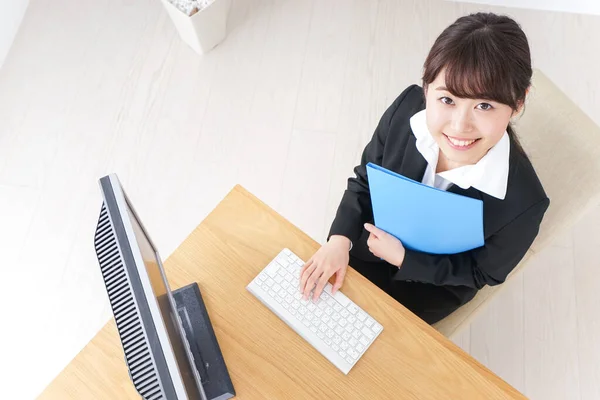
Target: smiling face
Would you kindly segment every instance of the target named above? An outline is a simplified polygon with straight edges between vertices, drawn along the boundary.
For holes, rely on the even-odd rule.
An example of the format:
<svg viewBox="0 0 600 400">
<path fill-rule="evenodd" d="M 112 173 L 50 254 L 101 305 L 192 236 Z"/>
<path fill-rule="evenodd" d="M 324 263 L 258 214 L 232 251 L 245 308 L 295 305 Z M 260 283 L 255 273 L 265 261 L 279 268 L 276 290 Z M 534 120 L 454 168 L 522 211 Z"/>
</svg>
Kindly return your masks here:
<svg viewBox="0 0 600 400">
<path fill-rule="evenodd" d="M 440 148 L 440 162 L 443 166 L 438 165 L 438 171 L 456 168 L 461 166 L 475 164 L 501 139 L 508 125 L 514 110 L 509 106 L 492 100 L 463 98 L 455 96 L 446 89 L 445 76 L 445 70 L 442 70 L 431 84 L 425 89 L 426 103 L 426 117 L 428 129 Z"/>
</svg>

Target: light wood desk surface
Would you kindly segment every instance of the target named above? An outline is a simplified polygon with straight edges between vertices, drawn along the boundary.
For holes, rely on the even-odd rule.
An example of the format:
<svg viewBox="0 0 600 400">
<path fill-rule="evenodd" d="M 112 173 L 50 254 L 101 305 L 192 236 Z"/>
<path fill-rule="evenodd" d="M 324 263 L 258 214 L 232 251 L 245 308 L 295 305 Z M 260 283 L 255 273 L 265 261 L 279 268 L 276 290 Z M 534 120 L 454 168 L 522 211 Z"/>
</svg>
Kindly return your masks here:
<svg viewBox="0 0 600 400">
<path fill-rule="evenodd" d="M 283 247 L 288 247 L 306 261 L 319 248 L 318 244 L 240 186 L 236 186 L 164 263 L 172 290 L 194 282 L 198 283 L 239 399 L 446 399 L 500 399 L 525 397 L 355 271 L 349 267 L 342 292 L 373 316 L 384 326 L 384 330 L 347 376 L 342 373 L 246 290 L 246 286 Z M 140 399 L 128 376 L 115 323 L 111 320 L 45 390 L 39 399 Z"/>
</svg>

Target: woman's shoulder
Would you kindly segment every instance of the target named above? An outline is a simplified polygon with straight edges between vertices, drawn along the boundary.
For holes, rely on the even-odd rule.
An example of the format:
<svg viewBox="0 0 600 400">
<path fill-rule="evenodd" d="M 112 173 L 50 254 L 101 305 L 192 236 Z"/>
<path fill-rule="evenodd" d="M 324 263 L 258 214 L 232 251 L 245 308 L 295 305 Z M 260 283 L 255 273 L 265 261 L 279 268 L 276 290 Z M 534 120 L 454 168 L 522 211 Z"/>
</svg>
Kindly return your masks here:
<svg viewBox="0 0 600 400">
<path fill-rule="evenodd" d="M 546 209 L 549 204 L 549 199 L 536 172 L 534 167 L 526 154 L 514 144 L 511 139 L 507 192 L 505 198 L 502 202 L 505 208 L 507 207 L 512 208 L 515 212 L 520 213 L 532 207 L 540 207 Z"/>
<path fill-rule="evenodd" d="M 401 94 L 396 98 L 391 107 L 396 109 L 395 117 L 398 113 L 399 115 L 398 111 L 403 111 L 402 113 L 404 116 L 408 115 L 409 117 L 413 115 L 417 112 L 425 108 L 425 98 L 423 88 L 416 84 L 414 84 L 409 86 L 401 92 Z"/>
</svg>

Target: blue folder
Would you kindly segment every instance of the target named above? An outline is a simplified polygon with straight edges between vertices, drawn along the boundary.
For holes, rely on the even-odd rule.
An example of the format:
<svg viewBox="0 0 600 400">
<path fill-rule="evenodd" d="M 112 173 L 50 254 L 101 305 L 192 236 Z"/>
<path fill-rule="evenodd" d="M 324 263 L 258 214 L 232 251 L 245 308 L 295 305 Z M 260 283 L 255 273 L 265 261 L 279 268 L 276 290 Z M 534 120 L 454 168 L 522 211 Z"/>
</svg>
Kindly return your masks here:
<svg viewBox="0 0 600 400">
<path fill-rule="evenodd" d="M 407 249 L 434 254 L 454 254 L 470 250 L 484 245 L 483 218 L 483 201 L 434 188 L 413 180 L 374 164 L 368 162 L 367 169 L 375 226 L 398 238 Z"/>
</svg>

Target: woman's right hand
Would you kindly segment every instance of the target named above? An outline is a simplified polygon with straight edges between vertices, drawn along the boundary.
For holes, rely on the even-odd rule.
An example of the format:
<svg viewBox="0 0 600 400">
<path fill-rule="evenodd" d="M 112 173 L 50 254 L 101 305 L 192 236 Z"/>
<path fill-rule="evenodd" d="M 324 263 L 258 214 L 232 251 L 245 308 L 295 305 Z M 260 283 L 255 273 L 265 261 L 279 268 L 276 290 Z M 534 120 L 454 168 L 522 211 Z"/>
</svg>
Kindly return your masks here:
<svg viewBox="0 0 600 400">
<path fill-rule="evenodd" d="M 304 299 L 308 299 L 310 292 L 314 287 L 313 300 L 317 300 L 330 277 L 337 273 L 336 279 L 331 292 L 334 293 L 342 286 L 349 262 L 349 256 L 350 240 L 344 236 L 334 235 L 330 237 L 328 242 L 324 245 L 305 263 L 300 272 L 300 289 Z"/>
</svg>

